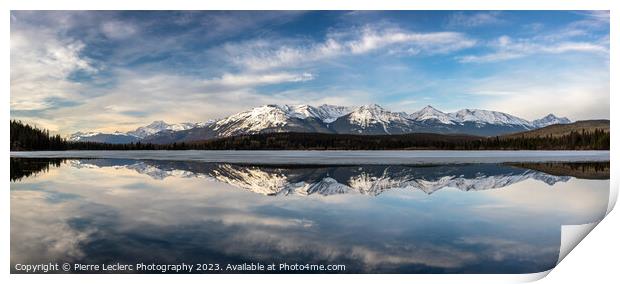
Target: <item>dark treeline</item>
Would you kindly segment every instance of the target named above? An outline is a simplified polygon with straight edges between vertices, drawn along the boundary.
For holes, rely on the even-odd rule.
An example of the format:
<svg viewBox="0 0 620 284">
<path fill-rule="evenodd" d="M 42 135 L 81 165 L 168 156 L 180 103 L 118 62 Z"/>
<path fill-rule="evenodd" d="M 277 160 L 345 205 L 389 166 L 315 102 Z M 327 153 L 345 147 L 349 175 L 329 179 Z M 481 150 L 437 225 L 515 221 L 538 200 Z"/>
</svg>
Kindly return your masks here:
<svg viewBox="0 0 620 284">
<path fill-rule="evenodd" d="M 570 176 L 585 179 L 610 179 L 610 162 L 576 162 L 572 163 L 552 162 L 550 163 L 506 163 L 509 165 L 525 168 L 547 173 L 556 176 Z"/>
<path fill-rule="evenodd" d="M 30 150 L 47 150 L 51 149 L 56 150 L 63 150 L 63 147 L 66 147 L 66 141 L 58 135 L 50 135 L 48 130 L 41 129 L 25 124 L 20 121 L 11 120 L 10 125 L 10 147 L 11 151 Z"/>
<path fill-rule="evenodd" d="M 18 181 L 22 179 L 30 176 L 35 175 L 41 172 L 45 172 L 49 171 L 50 167 L 59 167 L 66 159 L 54 158 L 47 158 L 43 159 L 35 158 L 10 158 L 10 182 Z"/>
<path fill-rule="evenodd" d="M 57 135 L 53 136 L 46 130 L 42 130 L 17 121 L 11 121 L 11 151 L 64 150 L 406 150 L 426 149 L 431 150 L 610 150 L 610 133 L 597 128 L 592 131 L 574 131 L 562 136 L 515 137 L 514 134 L 510 137 L 480 137 L 464 135 L 448 135 L 424 133 L 416 133 L 400 135 L 354 135 L 307 133 L 270 133 L 236 136 L 210 140 L 185 143 L 176 143 L 163 145 L 138 143 L 124 144 L 109 144 L 89 142 L 77 142 L 67 141 Z"/>
<path fill-rule="evenodd" d="M 244 135 L 188 144 L 173 144 L 171 148 L 214 150 L 232 149 L 241 150 L 397 150 L 402 149 L 415 150 L 419 149 L 436 150 L 609 150 L 610 140 L 609 132 L 601 130 L 596 130 L 592 132 L 572 132 L 568 135 L 562 136 L 551 136 L 530 138 L 522 137 L 513 138 L 495 137 L 490 138 L 462 135 L 447 135 L 423 133 L 418 133 L 399 135 L 351 135 L 308 133 L 273 133 L 249 135 Z"/>
<path fill-rule="evenodd" d="M 474 149 L 487 150 L 495 149 L 502 150 L 610 150 L 610 133 L 602 129 L 595 129 L 591 131 L 571 131 L 569 134 L 560 136 L 549 135 L 532 137 L 520 136 L 500 137 L 487 138 L 480 140 L 479 145 L 474 145 Z"/>
<path fill-rule="evenodd" d="M 42 129 L 22 123 L 21 121 L 11 120 L 10 125 L 10 151 L 39 151 L 52 150 L 56 151 L 69 150 L 155 150 L 155 145 L 137 143 L 127 144 L 113 144 L 90 142 L 80 142 L 68 141 L 58 135 L 50 135 L 48 130 Z"/>
<path fill-rule="evenodd" d="M 417 133 L 398 135 L 356 135 L 309 133 L 264 133 L 266 134 L 243 135 L 212 140 L 197 142 L 185 145 L 187 147 L 208 150 L 230 149 L 249 150 L 363 150 L 415 149 L 454 149 L 459 148 L 459 144 L 473 142 L 480 139 L 479 137 L 463 135 L 447 135 L 423 133 Z"/>
</svg>

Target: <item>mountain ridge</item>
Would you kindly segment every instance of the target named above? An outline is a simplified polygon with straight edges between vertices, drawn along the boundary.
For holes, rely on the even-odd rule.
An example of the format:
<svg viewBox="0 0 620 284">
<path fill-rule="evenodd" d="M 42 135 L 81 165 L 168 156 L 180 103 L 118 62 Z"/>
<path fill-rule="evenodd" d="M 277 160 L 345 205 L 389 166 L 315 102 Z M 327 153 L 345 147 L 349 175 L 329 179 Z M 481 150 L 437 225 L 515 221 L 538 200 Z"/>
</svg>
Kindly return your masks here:
<svg viewBox="0 0 620 284">
<path fill-rule="evenodd" d="M 260 106 L 219 119 L 200 123 L 189 123 L 169 124 L 163 121 L 155 121 L 148 125 L 124 133 L 118 132 L 114 133 L 76 132 L 68 140 L 119 144 L 137 142 L 161 144 L 206 140 L 241 135 L 278 132 L 324 133 L 341 134 L 386 135 L 417 133 L 462 134 L 480 136 L 494 136 L 531 130 L 557 123 L 561 124 L 570 123 L 569 119 L 551 114 L 539 119 L 530 121 L 502 112 L 478 109 L 464 109 L 450 113 L 443 112 L 429 105 L 418 111 L 410 113 L 390 111 L 377 104 L 371 104 L 354 107 L 350 107 L 324 104 L 319 106 L 303 105 L 285 105 L 270 104 Z"/>
<path fill-rule="evenodd" d="M 503 138 L 514 138 L 523 137 L 527 138 L 544 137 L 548 135 L 557 137 L 560 136 L 568 135 L 572 132 L 593 132 L 596 130 L 609 133 L 610 129 L 610 120 L 585 120 L 583 121 L 578 121 L 566 124 L 554 124 L 524 132 L 520 133 L 510 134 L 504 136 Z"/>
</svg>

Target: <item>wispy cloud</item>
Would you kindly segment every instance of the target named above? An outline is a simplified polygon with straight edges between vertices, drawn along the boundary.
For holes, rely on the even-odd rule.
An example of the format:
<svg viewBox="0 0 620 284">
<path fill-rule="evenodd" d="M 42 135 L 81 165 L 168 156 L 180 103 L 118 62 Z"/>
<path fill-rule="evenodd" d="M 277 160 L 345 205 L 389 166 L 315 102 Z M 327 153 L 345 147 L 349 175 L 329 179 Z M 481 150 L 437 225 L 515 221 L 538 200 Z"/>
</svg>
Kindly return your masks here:
<svg viewBox="0 0 620 284">
<path fill-rule="evenodd" d="M 389 47 L 393 49 L 400 49 L 409 53 L 422 55 L 443 54 L 475 46 L 476 41 L 461 33 L 449 32 L 418 33 L 398 28 L 380 28 L 367 26 L 362 28 L 329 33 L 323 42 L 283 42 L 276 40 L 255 40 L 234 44 L 228 44 L 223 47 L 224 51 L 234 63 L 245 68 L 260 70 L 283 67 L 297 66 L 301 64 L 329 59 L 339 56 L 349 56 L 366 54 Z"/>
<path fill-rule="evenodd" d="M 234 11 L 146 12 L 84 11 L 12 11 L 11 16 L 11 116 L 65 134 L 79 130 L 127 130 L 154 120 L 165 120 L 169 122 L 202 121 L 229 115 L 261 104 L 274 103 L 344 104 L 378 103 L 394 109 L 411 111 L 421 104 L 431 104 L 450 109 L 465 107 L 491 108 L 532 118 L 543 112 L 554 112 L 574 118 L 592 117 L 604 112 L 608 105 L 609 11 L 560 12 L 565 16 L 550 21 L 530 13 L 509 11 L 419 12 L 404 11 L 391 13 L 380 11 L 351 13 Z M 543 63 L 562 75 L 531 84 L 537 78 L 508 73 L 521 67 L 526 74 L 535 73 Z M 529 60 L 515 60 L 545 54 L 534 67 Z M 546 104 L 535 108 L 527 101 L 535 99 Z M 587 71 L 581 72 L 583 64 L 590 64 Z M 565 99 L 571 104 L 556 103 Z"/>
<path fill-rule="evenodd" d="M 223 76 L 213 79 L 205 81 L 205 86 L 218 86 L 241 87 L 249 87 L 270 84 L 274 84 L 290 82 L 302 82 L 312 80 L 315 76 L 312 74 L 307 72 L 299 74 L 283 72 L 278 73 L 256 74 L 224 74 Z"/>
<path fill-rule="evenodd" d="M 126 22 L 116 21 L 107 21 L 102 24 L 101 29 L 105 36 L 112 39 L 126 39 L 132 37 L 138 33 L 138 28 L 134 25 L 130 23 Z"/>
<path fill-rule="evenodd" d="M 114 76 L 124 79 L 113 87 L 102 89 L 90 88 L 86 90 L 90 93 L 103 93 L 102 95 L 75 99 L 79 104 L 57 109 L 41 110 L 31 116 L 22 113 L 22 118 L 34 120 L 37 124 L 68 133 L 86 129 L 110 132 L 118 130 L 130 130 L 154 120 L 162 120 L 174 122 L 195 121 L 203 121 L 225 117 L 233 113 L 259 105 L 271 103 L 275 100 L 282 103 L 301 102 L 305 100 L 300 94 L 290 93 L 285 95 L 271 94 L 267 96 L 256 91 L 256 87 L 282 83 L 301 83 L 315 79 L 312 73 L 301 73 L 279 72 L 256 74 L 252 73 L 242 74 L 225 74 L 221 76 L 205 79 L 166 73 L 153 74 L 124 69 L 115 71 Z"/>
<path fill-rule="evenodd" d="M 540 33 L 534 36 L 533 39 L 547 41 L 554 41 L 571 40 L 578 37 L 587 38 L 595 31 L 604 31 L 609 29 L 609 11 L 585 11 L 581 12 L 575 12 L 585 17 L 583 19 L 577 20 L 559 28 L 544 33 Z"/>
<path fill-rule="evenodd" d="M 530 37 L 513 37 L 506 35 L 501 36 L 495 39 L 482 44 L 489 51 L 476 54 L 467 55 L 456 57 L 460 62 L 465 63 L 477 62 L 477 63 L 502 61 L 540 54 L 556 54 L 576 52 L 581 53 L 600 54 L 608 56 L 609 50 L 608 35 L 601 36 L 595 32 L 608 30 L 609 26 L 609 11 L 585 11 L 581 12 L 574 12 L 583 16 L 582 19 L 576 20 L 550 30 L 542 31 L 544 25 L 538 22 L 526 24 L 525 29 L 535 33 Z"/>
<path fill-rule="evenodd" d="M 529 39 L 514 39 L 504 35 L 489 43 L 488 46 L 493 50 L 489 53 L 478 55 L 469 55 L 458 57 L 458 60 L 463 63 L 476 63 L 493 62 L 520 58 L 531 55 L 538 54 L 557 54 L 571 52 L 577 52 L 601 54 L 609 54 L 608 47 L 597 42 L 592 42 L 568 41 L 548 43 L 540 42 L 534 42 Z"/>
<path fill-rule="evenodd" d="M 577 13 L 586 16 L 587 18 L 582 21 L 592 23 L 597 22 L 602 24 L 609 23 L 610 21 L 610 11 L 608 10 L 593 10 L 589 11 L 585 11 L 575 12 Z"/>
<path fill-rule="evenodd" d="M 63 30 L 56 27 L 42 26 L 22 26 L 14 23 L 20 19 L 12 18 L 14 27 L 11 31 L 11 110 L 39 110 L 48 108 L 54 105 L 50 102 L 54 99 L 68 99 L 75 98 L 83 86 L 76 82 L 72 81 L 68 78 L 76 72 L 94 73 L 98 71 L 91 60 L 81 55 L 85 47 L 84 43 L 80 40 L 62 36 Z"/>
<path fill-rule="evenodd" d="M 456 12 L 449 16 L 447 21 L 446 26 L 450 28 L 468 28 L 494 24 L 504 23 L 505 21 L 501 16 L 501 12 L 497 11 L 486 11 L 484 12 Z"/>
<path fill-rule="evenodd" d="M 112 130 L 144 124 L 144 120 L 199 121 L 220 117 L 257 104 L 271 103 L 269 97 L 261 96 L 252 88 L 270 85 L 288 83 L 301 83 L 313 80 L 316 74 L 308 71 L 298 72 L 275 71 L 255 72 L 222 72 L 216 75 L 205 77 L 198 74 L 182 74 L 156 66 L 128 67 L 123 61 L 139 60 L 144 55 L 156 56 L 179 49 L 169 48 L 172 41 L 181 39 L 171 36 L 157 42 L 142 34 L 150 23 L 135 24 L 128 20 L 122 21 L 113 17 L 81 23 L 86 15 L 80 13 L 72 14 L 58 13 L 58 22 L 52 17 L 36 17 L 30 13 L 13 13 L 12 17 L 11 40 L 11 108 L 12 116 L 34 122 L 53 131 L 71 132 L 86 129 Z M 88 46 L 91 37 L 96 39 L 95 44 L 109 45 L 121 41 L 123 45 L 113 45 L 116 52 L 103 63 L 86 55 L 93 54 L 92 46 Z M 74 79 L 81 74 L 94 78 L 87 81 Z M 81 26 L 88 26 L 86 35 L 83 31 L 74 33 Z M 107 73 L 103 78 L 97 78 L 101 72 Z M 103 86 L 95 84 L 98 80 L 104 81 Z M 145 48 L 136 48 L 140 43 Z"/>
</svg>

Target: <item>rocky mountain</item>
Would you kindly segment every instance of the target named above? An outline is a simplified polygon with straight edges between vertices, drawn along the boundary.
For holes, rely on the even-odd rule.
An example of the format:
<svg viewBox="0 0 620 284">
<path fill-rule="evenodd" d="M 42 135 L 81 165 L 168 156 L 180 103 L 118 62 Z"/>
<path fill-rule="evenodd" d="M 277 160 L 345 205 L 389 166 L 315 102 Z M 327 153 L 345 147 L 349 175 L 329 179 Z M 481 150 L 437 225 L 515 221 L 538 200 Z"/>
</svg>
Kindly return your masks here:
<svg viewBox="0 0 620 284">
<path fill-rule="evenodd" d="M 352 112 L 353 108 L 343 106 L 339 106 L 323 104 L 317 107 L 306 105 L 289 106 L 285 106 L 285 109 L 293 116 L 303 119 L 311 118 L 315 118 L 320 120 L 324 123 L 330 123 L 334 121 L 338 118 Z"/>
<path fill-rule="evenodd" d="M 159 180 L 172 177 L 183 178 L 207 178 L 234 186 L 241 189 L 265 195 L 310 195 L 361 194 L 375 196 L 390 190 L 400 189 L 420 190 L 429 195 L 443 188 L 454 188 L 465 191 L 475 191 L 501 188 L 530 179 L 541 181 L 550 185 L 570 180 L 570 176 L 556 176 L 529 169 L 503 165 L 485 164 L 453 165 L 423 166 L 385 165 L 333 166 L 285 167 L 259 166 L 182 161 L 126 160 L 77 160 L 72 162 L 74 167 L 109 167 L 130 169 Z"/>
<path fill-rule="evenodd" d="M 415 122 L 405 113 L 389 111 L 376 104 L 371 105 L 367 105 L 356 108 L 351 112 L 338 118 L 326 126 L 335 133 L 344 134 L 401 134 L 415 132 L 419 130 Z"/>
<path fill-rule="evenodd" d="M 162 121 L 156 121 L 146 126 L 124 133 L 105 134 L 101 133 L 74 133 L 69 140 L 78 141 L 89 141 L 113 143 L 122 143 L 137 142 L 161 144 L 196 141 L 249 134 L 280 132 L 291 132 L 378 135 L 417 133 L 462 134 L 481 136 L 494 136 L 531 130 L 552 124 L 571 123 L 567 118 L 561 118 L 551 115 L 531 122 L 515 116 L 501 112 L 476 109 L 465 109 L 450 113 L 446 113 L 429 106 L 410 114 L 403 112 L 393 112 L 375 104 L 350 108 L 341 106 L 323 105 L 317 107 L 308 105 L 272 105 L 261 106 L 214 121 L 198 124 L 191 123 L 169 124 Z"/>
</svg>

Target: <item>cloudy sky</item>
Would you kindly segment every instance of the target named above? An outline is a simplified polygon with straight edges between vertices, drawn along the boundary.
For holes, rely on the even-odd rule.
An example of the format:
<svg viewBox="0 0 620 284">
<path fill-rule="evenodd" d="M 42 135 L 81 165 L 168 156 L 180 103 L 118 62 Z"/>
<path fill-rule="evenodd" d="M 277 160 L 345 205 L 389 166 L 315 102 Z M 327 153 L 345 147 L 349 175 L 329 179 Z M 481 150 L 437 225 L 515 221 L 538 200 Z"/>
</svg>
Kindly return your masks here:
<svg viewBox="0 0 620 284">
<path fill-rule="evenodd" d="M 219 118 L 262 104 L 324 104 L 356 105 L 377 103 L 391 110 L 411 112 L 430 104 L 443 111 L 454 111 L 463 108 L 481 108 L 506 112 L 531 120 L 551 112 L 574 120 L 609 117 L 609 13 L 601 11 L 498 11 L 441 11 L 355 12 L 337 11 L 315 12 L 113 12 L 11 11 L 11 117 L 35 124 L 65 135 L 79 130 L 124 131 L 158 120 L 174 123 L 189 121 L 196 122 Z"/>
</svg>

